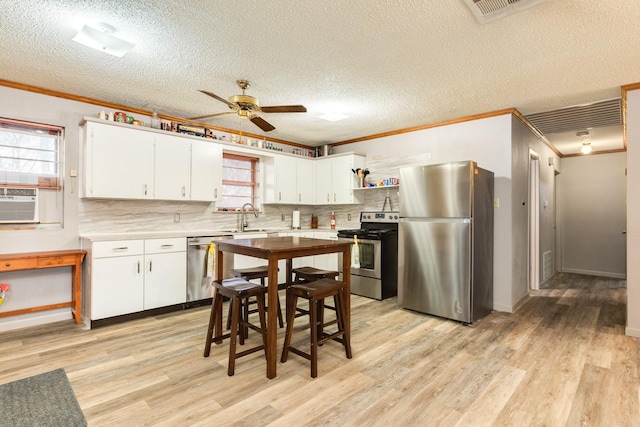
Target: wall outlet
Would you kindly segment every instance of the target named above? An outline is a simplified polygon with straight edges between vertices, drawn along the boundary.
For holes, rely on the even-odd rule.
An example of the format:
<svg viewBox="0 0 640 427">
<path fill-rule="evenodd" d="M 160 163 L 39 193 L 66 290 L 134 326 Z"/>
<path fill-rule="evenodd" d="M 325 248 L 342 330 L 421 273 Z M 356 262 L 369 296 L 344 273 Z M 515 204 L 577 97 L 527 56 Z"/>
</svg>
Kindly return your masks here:
<svg viewBox="0 0 640 427">
<path fill-rule="evenodd" d="M 72 177 L 77 177 L 77 170 L 73 169 L 69 171 L 69 176 Z"/>
<path fill-rule="evenodd" d="M 350 221 L 351 221 L 351 213 L 348 213 L 347 216 L 347 220 Z"/>
<path fill-rule="evenodd" d="M 499 208 L 499 198 L 494 198 L 494 208 Z"/>
<path fill-rule="evenodd" d="M 174 216 L 174 222 L 180 222 L 180 213 L 175 213 Z"/>
<path fill-rule="evenodd" d="M 285 215 L 283 212 L 281 215 L 281 221 L 285 221 Z"/>
</svg>

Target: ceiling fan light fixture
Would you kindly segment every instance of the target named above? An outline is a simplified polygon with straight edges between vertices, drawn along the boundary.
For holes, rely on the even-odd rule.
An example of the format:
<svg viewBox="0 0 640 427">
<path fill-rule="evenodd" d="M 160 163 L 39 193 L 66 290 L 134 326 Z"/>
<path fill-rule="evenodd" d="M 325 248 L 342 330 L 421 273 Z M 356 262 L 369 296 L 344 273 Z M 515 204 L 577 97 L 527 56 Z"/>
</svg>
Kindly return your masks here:
<svg viewBox="0 0 640 427">
<path fill-rule="evenodd" d="M 592 152 L 592 147 L 589 142 L 587 143 L 583 143 L 583 145 L 581 149 L 581 152 L 584 154 L 588 154 Z"/>
<path fill-rule="evenodd" d="M 342 113 L 338 113 L 334 112 L 335 113 L 326 113 L 322 115 L 321 115 L 317 117 L 328 121 L 335 122 L 343 120 L 348 118 L 351 117 L 347 115 Z"/>
<path fill-rule="evenodd" d="M 104 52 L 117 57 L 122 57 L 132 49 L 136 45 L 132 43 L 119 38 L 113 35 L 115 28 L 109 24 L 99 23 L 97 29 L 85 24 L 72 40 L 76 42 L 99 51 Z"/>
</svg>

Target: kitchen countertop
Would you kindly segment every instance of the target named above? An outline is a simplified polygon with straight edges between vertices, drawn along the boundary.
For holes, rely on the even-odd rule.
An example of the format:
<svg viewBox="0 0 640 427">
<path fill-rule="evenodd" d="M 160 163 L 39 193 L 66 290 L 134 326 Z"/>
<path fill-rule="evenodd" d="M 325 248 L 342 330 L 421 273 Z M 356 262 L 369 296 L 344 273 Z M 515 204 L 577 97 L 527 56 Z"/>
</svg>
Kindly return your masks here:
<svg viewBox="0 0 640 427">
<path fill-rule="evenodd" d="M 165 238 L 195 237 L 206 236 L 218 236 L 244 234 L 267 233 L 280 233 L 320 231 L 325 232 L 336 231 L 329 228 L 322 228 L 314 229 L 308 228 L 300 229 L 278 228 L 267 228 L 255 229 L 251 228 L 243 233 L 235 230 L 189 230 L 167 231 L 137 231 L 121 233 L 94 233 L 82 234 L 78 237 L 93 241 L 121 240 L 140 239 Z"/>
</svg>

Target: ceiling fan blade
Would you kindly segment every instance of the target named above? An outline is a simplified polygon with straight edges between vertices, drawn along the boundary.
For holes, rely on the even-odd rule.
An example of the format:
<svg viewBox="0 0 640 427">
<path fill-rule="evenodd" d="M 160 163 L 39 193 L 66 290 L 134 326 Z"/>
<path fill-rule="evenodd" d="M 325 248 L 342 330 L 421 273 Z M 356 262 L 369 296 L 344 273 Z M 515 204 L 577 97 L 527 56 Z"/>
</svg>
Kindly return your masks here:
<svg viewBox="0 0 640 427">
<path fill-rule="evenodd" d="M 256 116 L 250 118 L 251 122 L 252 122 L 259 127 L 264 131 L 267 132 L 271 131 L 275 129 L 276 128 L 260 117 Z"/>
<path fill-rule="evenodd" d="M 228 105 L 231 108 L 237 108 L 237 105 L 233 103 L 232 103 L 225 99 L 211 92 L 204 90 L 198 90 L 201 92 Z"/>
<path fill-rule="evenodd" d="M 189 120 L 196 120 L 214 117 L 223 115 L 234 114 L 237 112 L 235 111 L 231 111 L 229 112 L 217 113 L 204 115 L 186 118 Z"/>
<path fill-rule="evenodd" d="M 285 106 L 270 106 L 260 107 L 260 110 L 265 113 L 288 113 L 303 112 L 307 112 L 306 106 L 298 105 L 289 105 Z"/>
</svg>

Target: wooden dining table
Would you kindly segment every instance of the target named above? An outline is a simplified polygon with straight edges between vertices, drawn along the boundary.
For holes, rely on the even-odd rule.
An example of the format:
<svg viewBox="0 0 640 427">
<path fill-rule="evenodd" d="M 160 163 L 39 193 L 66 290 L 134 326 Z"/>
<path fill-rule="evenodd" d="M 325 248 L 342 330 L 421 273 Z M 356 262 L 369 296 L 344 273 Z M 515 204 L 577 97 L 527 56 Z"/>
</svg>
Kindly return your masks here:
<svg viewBox="0 0 640 427">
<path fill-rule="evenodd" d="M 239 254 L 268 260 L 268 274 L 266 360 L 266 370 L 267 378 L 271 379 L 276 377 L 277 344 L 278 276 L 278 260 L 286 259 L 286 279 L 289 285 L 292 280 L 292 258 L 334 253 L 342 253 L 342 269 L 343 279 L 346 283 L 346 328 L 350 333 L 350 294 L 351 242 L 346 241 L 318 239 L 292 236 L 274 237 L 235 239 L 216 241 L 217 257 L 217 278 L 224 278 L 224 253 L 230 253 Z M 217 336 L 222 329 L 222 317 L 216 319 Z"/>
</svg>

